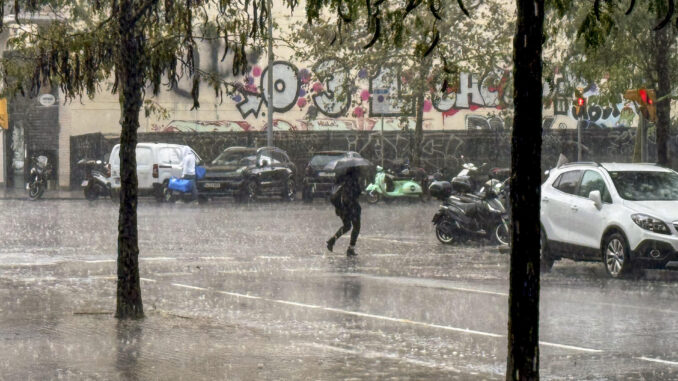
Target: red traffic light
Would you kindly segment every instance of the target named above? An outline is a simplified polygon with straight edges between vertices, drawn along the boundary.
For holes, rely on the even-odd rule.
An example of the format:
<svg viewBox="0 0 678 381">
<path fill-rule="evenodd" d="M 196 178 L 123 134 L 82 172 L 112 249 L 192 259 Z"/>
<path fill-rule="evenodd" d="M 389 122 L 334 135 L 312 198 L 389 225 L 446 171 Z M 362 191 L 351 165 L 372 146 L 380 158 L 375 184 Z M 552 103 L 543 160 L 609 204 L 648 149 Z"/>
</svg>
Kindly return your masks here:
<svg viewBox="0 0 678 381">
<path fill-rule="evenodd" d="M 578 98 L 577 102 L 579 106 L 583 106 L 585 102 L 584 98 L 580 98 L 582 97 Z"/>
<path fill-rule="evenodd" d="M 646 90 L 644 89 L 639 89 L 638 91 L 638 95 L 639 95 L 643 103 L 648 103 L 648 95 Z"/>
</svg>

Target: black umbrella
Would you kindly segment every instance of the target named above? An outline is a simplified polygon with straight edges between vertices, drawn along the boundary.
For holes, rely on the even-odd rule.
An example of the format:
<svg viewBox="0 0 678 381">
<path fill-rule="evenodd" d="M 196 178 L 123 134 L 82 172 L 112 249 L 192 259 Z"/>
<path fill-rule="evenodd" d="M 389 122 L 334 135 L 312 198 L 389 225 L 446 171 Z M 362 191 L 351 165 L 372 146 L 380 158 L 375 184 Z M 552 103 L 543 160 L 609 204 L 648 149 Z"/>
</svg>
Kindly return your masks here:
<svg viewBox="0 0 678 381">
<path fill-rule="evenodd" d="M 357 169 L 361 171 L 365 171 L 369 169 L 372 165 L 368 160 L 361 158 L 351 157 L 347 157 L 333 161 L 329 163 L 325 166 L 324 170 L 334 172 L 336 176 L 340 176 L 345 174 L 351 169 Z"/>
</svg>

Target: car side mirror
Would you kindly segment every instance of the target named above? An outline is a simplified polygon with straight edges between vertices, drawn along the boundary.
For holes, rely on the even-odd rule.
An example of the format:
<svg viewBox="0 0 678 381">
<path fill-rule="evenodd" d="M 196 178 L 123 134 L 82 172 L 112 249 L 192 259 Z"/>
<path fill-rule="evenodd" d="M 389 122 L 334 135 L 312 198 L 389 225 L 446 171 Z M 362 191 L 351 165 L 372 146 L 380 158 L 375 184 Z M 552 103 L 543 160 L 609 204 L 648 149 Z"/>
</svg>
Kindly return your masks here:
<svg viewBox="0 0 678 381">
<path fill-rule="evenodd" d="M 602 200 L 601 196 L 600 191 L 596 190 L 589 192 L 589 199 L 593 201 L 596 208 L 600 210 L 602 207 Z"/>
</svg>

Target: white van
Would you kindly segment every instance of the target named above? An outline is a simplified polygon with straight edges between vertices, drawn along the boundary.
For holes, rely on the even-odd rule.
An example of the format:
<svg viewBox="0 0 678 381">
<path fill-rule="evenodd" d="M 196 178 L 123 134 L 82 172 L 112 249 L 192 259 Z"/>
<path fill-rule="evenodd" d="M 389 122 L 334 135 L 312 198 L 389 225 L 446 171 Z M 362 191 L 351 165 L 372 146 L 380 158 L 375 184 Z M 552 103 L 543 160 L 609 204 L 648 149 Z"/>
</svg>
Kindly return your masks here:
<svg viewBox="0 0 678 381">
<path fill-rule="evenodd" d="M 182 159 L 183 145 L 163 143 L 137 143 L 136 150 L 138 189 L 140 195 L 153 195 L 159 203 L 163 200 L 162 195 L 162 187 L 165 182 L 168 182 L 170 177 L 181 177 L 182 173 Z M 120 145 L 116 144 L 111 151 L 109 162 L 111 173 L 111 180 L 112 197 L 116 197 L 119 191 L 121 185 L 120 174 L 120 157 L 119 155 Z M 191 149 L 195 155 L 197 164 L 201 161 L 200 157 Z"/>
</svg>

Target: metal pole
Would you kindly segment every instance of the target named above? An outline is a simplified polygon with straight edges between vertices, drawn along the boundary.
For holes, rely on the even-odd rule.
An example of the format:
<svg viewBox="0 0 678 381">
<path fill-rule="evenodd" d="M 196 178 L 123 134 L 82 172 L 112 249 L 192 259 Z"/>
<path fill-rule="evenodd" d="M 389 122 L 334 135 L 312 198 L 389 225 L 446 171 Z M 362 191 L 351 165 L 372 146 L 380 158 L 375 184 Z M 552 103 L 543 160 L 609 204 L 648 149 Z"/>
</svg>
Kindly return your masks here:
<svg viewBox="0 0 678 381">
<path fill-rule="evenodd" d="M 273 28 L 272 20 L 273 16 L 272 11 L 272 0 L 268 0 L 268 66 L 268 71 L 267 69 L 268 76 L 267 81 L 268 91 L 267 98 L 268 96 L 267 109 L 268 113 L 267 130 L 267 146 L 273 146 L 273 114 L 274 110 L 273 103 L 273 65 L 274 60 L 273 51 Z"/>
<path fill-rule="evenodd" d="M 381 117 L 381 165 L 383 169 L 384 167 L 384 116 L 382 112 Z"/>
<path fill-rule="evenodd" d="M 577 157 L 577 161 L 582 161 L 582 141 L 581 143 L 582 137 L 582 133 L 581 129 L 582 125 L 581 120 L 581 115 L 578 119 L 577 130 L 577 135 L 578 133 L 577 140 L 578 152 Z"/>
<path fill-rule="evenodd" d="M 646 148 L 647 140 L 647 125 L 646 120 L 642 112 L 640 112 L 639 115 L 640 116 L 639 121 L 639 131 L 641 138 L 641 162 L 647 162 L 647 146 Z"/>
</svg>

